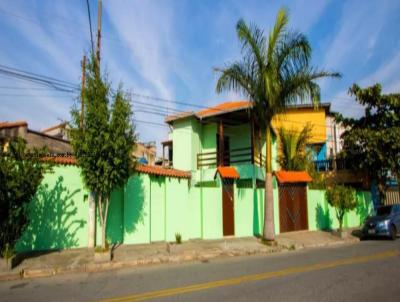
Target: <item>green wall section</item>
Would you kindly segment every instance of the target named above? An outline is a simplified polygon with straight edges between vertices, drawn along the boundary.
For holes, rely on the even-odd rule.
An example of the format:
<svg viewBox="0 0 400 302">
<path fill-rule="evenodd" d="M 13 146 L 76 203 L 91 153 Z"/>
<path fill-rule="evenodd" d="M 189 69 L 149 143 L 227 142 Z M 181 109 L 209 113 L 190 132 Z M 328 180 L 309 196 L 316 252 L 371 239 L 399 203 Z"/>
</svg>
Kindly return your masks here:
<svg viewBox="0 0 400 302">
<path fill-rule="evenodd" d="M 136 244 L 163 241 L 175 241 L 175 233 L 180 233 L 183 240 L 199 238 L 208 239 L 223 239 L 222 182 L 219 177 L 204 177 L 201 172 L 196 183 L 183 179 L 136 174 L 131 176 L 125 186 L 114 191 L 111 195 L 107 231 L 107 240 L 112 243 Z M 73 166 L 60 166 L 54 168 L 53 173 L 46 174 L 36 195 L 28 206 L 30 222 L 16 247 L 17 251 L 61 249 L 87 246 L 88 226 L 87 227 L 88 209 L 87 192 L 84 188 L 78 167 Z M 234 183 L 234 205 L 235 237 L 260 236 L 263 230 L 264 204 L 264 188 L 252 189 L 256 178 L 249 177 L 248 182 Z M 309 230 L 325 230 L 339 227 L 334 209 L 327 204 L 324 190 L 307 190 Z M 371 193 L 357 191 L 358 207 L 346 215 L 344 221 L 344 227 L 356 227 L 361 225 L 372 209 Z M 279 209 L 278 186 L 274 179 L 274 203 L 275 233 L 279 234 Z M 96 241 L 101 244 L 101 232 L 100 223 L 97 219 Z M 258 171 L 248 168 L 250 173 L 257 175 Z M 215 174 L 215 170 L 210 169 L 209 174 Z"/>
<path fill-rule="evenodd" d="M 308 190 L 307 196 L 308 198 L 308 218 L 309 230 L 331 230 L 339 227 L 339 224 L 336 215 L 335 209 L 329 205 L 326 199 L 324 190 Z M 361 226 L 365 219 L 371 212 L 373 208 L 372 198 L 370 192 L 360 191 L 357 194 L 357 201 L 358 203 L 356 208 L 345 215 L 344 220 L 344 227 L 357 227 Z"/>
<path fill-rule="evenodd" d="M 29 222 L 27 227 L 21 238 L 16 245 L 16 250 L 20 252 L 25 251 L 38 250 L 61 249 L 75 247 L 87 246 L 87 239 L 88 231 L 87 224 L 88 208 L 87 193 L 82 184 L 79 169 L 72 166 L 61 166 L 53 168 L 53 173 L 46 174 L 33 200 L 28 204 Z"/>
<path fill-rule="evenodd" d="M 151 176 L 149 178 L 151 189 L 151 216 L 150 221 L 151 219 L 150 232 L 150 241 L 153 242 L 161 241 L 165 240 L 164 224 L 165 214 L 165 200 L 166 202 L 165 195 L 165 178 Z"/>
</svg>

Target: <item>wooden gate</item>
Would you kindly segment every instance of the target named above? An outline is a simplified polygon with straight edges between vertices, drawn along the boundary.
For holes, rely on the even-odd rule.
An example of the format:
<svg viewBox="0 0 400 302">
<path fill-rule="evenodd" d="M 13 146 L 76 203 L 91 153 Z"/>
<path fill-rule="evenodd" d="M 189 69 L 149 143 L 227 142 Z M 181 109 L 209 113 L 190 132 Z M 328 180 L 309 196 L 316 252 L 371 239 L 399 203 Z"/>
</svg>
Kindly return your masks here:
<svg viewBox="0 0 400 302">
<path fill-rule="evenodd" d="M 224 179 L 222 184 L 222 188 L 223 216 L 223 236 L 233 236 L 234 234 L 234 199 L 233 180 L 230 180 Z"/>
<path fill-rule="evenodd" d="M 304 230 L 308 229 L 307 199 L 306 188 L 306 183 L 284 183 L 279 185 L 279 202 L 280 232 L 288 232 L 293 231 Z"/>
</svg>

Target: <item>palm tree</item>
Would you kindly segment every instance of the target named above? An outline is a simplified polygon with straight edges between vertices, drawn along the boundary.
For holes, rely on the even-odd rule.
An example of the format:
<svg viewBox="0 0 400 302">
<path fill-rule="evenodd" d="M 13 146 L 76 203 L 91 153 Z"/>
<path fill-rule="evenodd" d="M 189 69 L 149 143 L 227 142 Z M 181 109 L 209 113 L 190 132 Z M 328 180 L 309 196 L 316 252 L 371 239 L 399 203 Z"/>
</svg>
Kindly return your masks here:
<svg viewBox="0 0 400 302">
<path fill-rule="evenodd" d="M 306 151 L 306 147 L 310 137 L 311 127 L 312 126 L 308 125 L 299 132 L 295 129 L 289 130 L 282 128 L 279 129 L 279 137 L 280 155 L 278 158 L 278 162 L 281 168 L 281 169 L 289 171 L 303 171 L 308 169 L 310 153 Z"/>
<path fill-rule="evenodd" d="M 276 114 L 284 112 L 288 105 L 293 104 L 300 100 L 311 99 L 314 105 L 318 105 L 320 98 L 320 89 L 315 80 L 325 77 L 339 77 L 339 73 L 332 73 L 318 70 L 310 66 L 311 56 L 311 48 L 307 38 L 303 34 L 287 30 L 288 16 L 286 10 L 282 8 L 278 13 L 274 26 L 267 39 L 261 29 L 254 25 L 248 26 L 243 20 L 239 20 L 236 26 L 237 35 L 242 45 L 242 59 L 215 71 L 220 73 L 216 88 L 217 93 L 224 91 L 231 90 L 242 93 L 248 97 L 252 103 L 254 117 L 259 126 L 265 131 L 266 147 L 265 206 L 263 238 L 272 242 L 275 238 L 273 214 L 273 202 L 271 142 L 271 121 Z"/>
</svg>

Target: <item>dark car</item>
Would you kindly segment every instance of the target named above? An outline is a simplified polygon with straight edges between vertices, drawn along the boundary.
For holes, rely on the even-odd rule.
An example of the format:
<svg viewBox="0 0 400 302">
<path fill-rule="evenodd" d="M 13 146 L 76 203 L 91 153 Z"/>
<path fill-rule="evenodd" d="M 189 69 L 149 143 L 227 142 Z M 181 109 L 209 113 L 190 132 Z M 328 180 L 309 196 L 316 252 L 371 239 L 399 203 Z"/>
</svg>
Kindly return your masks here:
<svg viewBox="0 0 400 302">
<path fill-rule="evenodd" d="M 382 206 L 377 208 L 373 216 L 367 218 L 362 229 L 363 237 L 372 236 L 383 236 L 391 238 L 393 240 L 395 240 L 397 235 L 400 230 L 400 205 L 391 205 L 387 206 Z"/>
</svg>

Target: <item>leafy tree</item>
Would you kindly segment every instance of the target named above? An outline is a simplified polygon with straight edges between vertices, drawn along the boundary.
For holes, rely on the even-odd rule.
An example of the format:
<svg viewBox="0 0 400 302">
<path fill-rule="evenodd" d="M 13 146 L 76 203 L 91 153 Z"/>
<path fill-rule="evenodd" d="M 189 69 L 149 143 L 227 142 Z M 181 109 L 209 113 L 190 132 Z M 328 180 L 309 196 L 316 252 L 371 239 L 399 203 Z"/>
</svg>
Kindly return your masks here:
<svg viewBox="0 0 400 302">
<path fill-rule="evenodd" d="M 17 138 L 10 141 L 4 148 L 0 144 L 0 242 L 0 249 L 4 255 L 11 256 L 16 243 L 24 231 L 29 221 L 27 214 L 26 208 L 28 204 L 34 196 L 43 178 L 43 174 L 50 169 L 50 164 L 42 161 L 41 158 L 45 153 L 45 149 L 33 149 L 28 151 L 26 147 L 26 142 L 21 138 Z"/>
<path fill-rule="evenodd" d="M 397 176 L 399 182 L 400 180 L 400 94 L 382 94 L 381 87 L 379 84 L 363 89 L 355 84 L 349 90 L 350 95 L 354 96 L 360 104 L 365 106 L 365 114 L 360 118 L 345 118 L 339 114 L 336 115 L 336 120 L 343 123 L 347 130 L 342 134 L 343 144 L 343 154 L 349 164 L 355 169 L 365 170 L 371 178 L 377 181 L 380 197 L 383 198 L 386 190 L 386 184 L 389 173 Z"/>
<path fill-rule="evenodd" d="M 76 158 L 86 185 L 95 195 L 102 231 L 102 248 L 106 250 L 106 229 L 111 192 L 116 188 L 123 185 L 129 177 L 130 171 L 134 164 L 131 154 L 135 144 L 136 138 L 132 121 L 132 113 L 129 99 L 120 88 L 114 94 L 111 90 L 110 84 L 105 76 L 101 76 L 95 58 L 89 62 L 86 72 L 84 126 L 80 126 L 80 112 L 76 109 L 72 109 L 71 141 Z"/>
<path fill-rule="evenodd" d="M 356 194 L 355 190 L 350 187 L 347 187 L 342 185 L 338 185 L 327 189 L 326 194 L 327 200 L 330 205 L 335 208 L 337 218 L 339 222 L 339 232 L 342 232 L 343 220 L 344 216 L 347 212 L 356 208 L 357 204 Z"/>
<path fill-rule="evenodd" d="M 242 59 L 224 67 L 215 69 L 220 75 L 216 87 L 218 93 L 228 90 L 232 90 L 246 95 L 253 104 L 253 112 L 255 120 L 265 133 L 266 147 L 266 158 L 265 205 L 263 238 L 267 240 L 274 240 L 274 231 L 272 173 L 271 123 L 274 116 L 285 111 L 288 105 L 308 99 L 312 101 L 315 106 L 320 102 L 320 89 L 315 80 L 326 77 L 336 77 L 340 74 L 319 71 L 310 66 L 311 56 L 311 47 L 307 39 L 303 34 L 288 30 L 288 15 L 285 9 L 280 9 L 273 28 L 270 32 L 268 38 L 264 35 L 264 31 L 254 25 L 248 26 L 243 20 L 239 20 L 236 26 L 237 36 L 242 45 Z"/>
<path fill-rule="evenodd" d="M 283 170 L 292 171 L 303 171 L 308 169 L 309 163 L 309 159 L 310 155 L 306 148 L 310 138 L 311 129 L 312 129 L 310 125 L 308 125 L 299 132 L 296 129 L 288 130 L 283 127 L 279 129 L 279 135 L 280 155 L 278 159 L 278 163 Z"/>
</svg>

